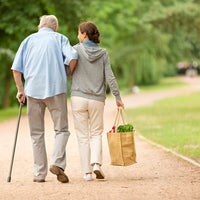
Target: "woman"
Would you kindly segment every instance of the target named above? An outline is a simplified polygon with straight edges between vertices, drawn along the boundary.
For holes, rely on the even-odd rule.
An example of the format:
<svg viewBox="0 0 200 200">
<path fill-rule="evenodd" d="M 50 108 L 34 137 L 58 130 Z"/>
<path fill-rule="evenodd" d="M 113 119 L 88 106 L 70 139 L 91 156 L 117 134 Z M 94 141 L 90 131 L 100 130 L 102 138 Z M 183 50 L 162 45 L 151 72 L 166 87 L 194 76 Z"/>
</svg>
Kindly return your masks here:
<svg viewBox="0 0 200 200">
<path fill-rule="evenodd" d="M 96 175 L 96 179 L 104 179 L 105 177 L 101 169 L 102 161 L 102 143 L 103 121 L 104 104 L 106 97 L 106 84 L 108 83 L 112 93 L 115 97 L 117 106 L 123 108 L 124 106 L 121 99 L 116 80 L 111 68 L 108 54 L 107 54 L 106 50 L 98 46 L 100 42 L 100 34 L 95 24 L 91 22 L 82 22 L 78 28 L 78 38 L 80 43 L 74 46 L 78 53 L 78 63 L 72 77 L 71 92 L 71 102 L 73 114 L 75 131 L 76 131 L 79 147 L 81 164 L 84 180 L 88 181 L 92 180 L 92 170 Z"/>
</svg>

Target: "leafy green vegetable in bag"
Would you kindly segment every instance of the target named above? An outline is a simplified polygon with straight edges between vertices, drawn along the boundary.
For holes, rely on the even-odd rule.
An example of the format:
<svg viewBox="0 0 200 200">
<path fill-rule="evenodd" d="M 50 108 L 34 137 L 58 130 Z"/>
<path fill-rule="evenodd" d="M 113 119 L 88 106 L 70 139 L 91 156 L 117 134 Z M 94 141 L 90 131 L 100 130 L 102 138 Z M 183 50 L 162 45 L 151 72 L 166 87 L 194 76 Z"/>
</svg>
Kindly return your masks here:
<svg viewBox="0 0 200 200">
<path fill-rule="evenodd" d="M 118 132 L 133 132 L 134 131 L 134 127 L 130 124 L 124 124 L 126 125 L 122 125 L 118 126 L 117 131 Z"/>
</svg>

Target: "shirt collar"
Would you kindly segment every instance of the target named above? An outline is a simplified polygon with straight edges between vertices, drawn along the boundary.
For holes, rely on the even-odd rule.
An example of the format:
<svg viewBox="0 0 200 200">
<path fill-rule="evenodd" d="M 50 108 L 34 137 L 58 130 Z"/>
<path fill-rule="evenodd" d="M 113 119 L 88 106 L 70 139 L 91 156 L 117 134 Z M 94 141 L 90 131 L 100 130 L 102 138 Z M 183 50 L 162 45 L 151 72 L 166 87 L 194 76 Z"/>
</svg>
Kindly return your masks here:
<svg viewBox="0 0 200 200">
<path fill-rule="evenodd" d="M 44 28 L 39 29 L 39 33 L 41 31 L 52 31 L 53 33 L 53 30 L 52 29 L 47 27 L 42 27 Z"/>
</svg>

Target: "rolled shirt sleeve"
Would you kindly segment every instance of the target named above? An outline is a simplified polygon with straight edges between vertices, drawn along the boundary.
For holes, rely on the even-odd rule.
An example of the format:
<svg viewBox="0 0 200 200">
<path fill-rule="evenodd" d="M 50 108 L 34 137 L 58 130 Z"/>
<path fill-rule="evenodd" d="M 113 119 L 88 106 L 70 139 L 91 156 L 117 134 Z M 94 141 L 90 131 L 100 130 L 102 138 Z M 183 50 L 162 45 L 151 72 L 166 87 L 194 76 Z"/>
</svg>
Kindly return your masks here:
<svg viewBox="0 0 200 200">
<path fill-rule="evenodd" d="M 71 46 L 69 40 L 66 38 L 62 40 L 62 50 L 64 59 L 64 63 L 65 65 L 69 65 L 70 61 L 74 59 L 78 59 L 78 55 L 76 50 Z"/>
</svg>

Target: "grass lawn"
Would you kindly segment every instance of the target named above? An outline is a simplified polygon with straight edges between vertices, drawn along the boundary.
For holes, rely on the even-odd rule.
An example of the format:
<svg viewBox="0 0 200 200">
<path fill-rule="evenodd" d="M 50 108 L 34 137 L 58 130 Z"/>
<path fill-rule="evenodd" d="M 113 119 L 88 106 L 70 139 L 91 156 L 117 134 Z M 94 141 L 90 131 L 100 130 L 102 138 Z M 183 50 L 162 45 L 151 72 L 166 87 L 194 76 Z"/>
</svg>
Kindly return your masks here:
<svg viewBox="0 0 200 200">
<path fill-rule="evenodd" d="M 130 120 L 132 115 L 134 117 L 131 122 L 135 127 L 138 132 L 147 138 L 155 142 L 171 149 L 181 154 L 200 162 L 200 92 L 185 96 L 181 96 L 170 98 L 163 100 L 157 101 L 154 105 L 150 106 L 133 109 L 127 109 L 126 112 Z"/>
<path fill-rule="evenodd" d="M 162 90 L 167 90 L 177 88 L 179 88 L 183 86 L 186 86 L 187 84 L 177 77 L 167 77 L 169 78 L 164 78 L 160 80 L 159 84 L 152 85 L 146 86 L 141 86 L 139 87 L 142 92 L 148 92 L 161 90 L 164 91 Z"/>
<path fill-rule="evenodd" d="M 0 110 L 0 122 L 2 122 L 9 119 L 18 117 L 19 107 L 11 107 L 13 108 L 4 109 Z M 23 106 L 22 110 L 22 114 L 25 114 L 26 112 L 26 106 Z"/>
<path fill-rule="evenodd" d="M 139 87 L 140 92 L 148 92 L 161 90 L 164 91 L 162 90 L 167 90 L 177 88 L 183 87 L 187 85 L 188 84 L 184 82 L 178 77 L 169 77 L 161 79 L 159 83 L 154 85 L 140 86 Z M 124 86 L 125 87 L 120 87 L 121 91 L 122 96 L 123 95 L 127 95 L 130 94 L 131 91 L 132 93 L 131 89 Z M 110 93 L 108 96 L 112 96 Z"/>
</svg>

